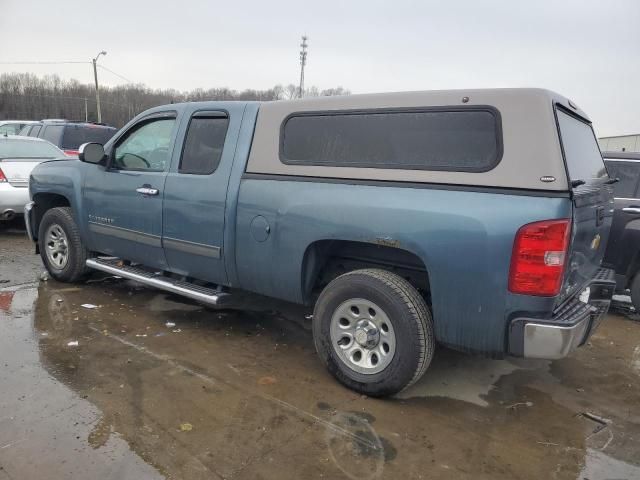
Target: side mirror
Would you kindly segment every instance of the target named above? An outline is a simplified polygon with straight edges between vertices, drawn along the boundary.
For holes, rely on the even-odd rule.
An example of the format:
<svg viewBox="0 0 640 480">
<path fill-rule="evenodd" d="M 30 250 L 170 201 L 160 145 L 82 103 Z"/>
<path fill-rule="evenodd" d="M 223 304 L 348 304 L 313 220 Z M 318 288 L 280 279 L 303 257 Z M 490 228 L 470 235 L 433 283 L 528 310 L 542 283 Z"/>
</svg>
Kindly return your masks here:
<svg viewBox="0 0 640 480">
<path fill-rule="evenodd" d="M 79 160 L 88 163 L 94 164 L 98 164 L 102 162 L 105 158 L 105 153 L 103 145 L 96 143 L 85 143 L 80 146 L 78 156 Z"/>
</svg>

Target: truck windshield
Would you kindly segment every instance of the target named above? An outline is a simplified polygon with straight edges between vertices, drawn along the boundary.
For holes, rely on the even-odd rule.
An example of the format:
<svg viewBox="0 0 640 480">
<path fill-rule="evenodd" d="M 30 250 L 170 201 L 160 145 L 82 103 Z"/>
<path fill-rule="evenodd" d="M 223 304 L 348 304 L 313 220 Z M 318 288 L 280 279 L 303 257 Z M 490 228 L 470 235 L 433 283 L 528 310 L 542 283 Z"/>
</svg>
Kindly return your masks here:
<svg viewBox="0 0 640 480">
<path fill-rule="evenodd" d="M 557 115 L 563 148 L 570 180 L 587 182 L 594 179 L 599 179 L 607 176 L 607 172 L 594 134 L 590 125 L 563 111 L 558 108 Z"/>
</svg>

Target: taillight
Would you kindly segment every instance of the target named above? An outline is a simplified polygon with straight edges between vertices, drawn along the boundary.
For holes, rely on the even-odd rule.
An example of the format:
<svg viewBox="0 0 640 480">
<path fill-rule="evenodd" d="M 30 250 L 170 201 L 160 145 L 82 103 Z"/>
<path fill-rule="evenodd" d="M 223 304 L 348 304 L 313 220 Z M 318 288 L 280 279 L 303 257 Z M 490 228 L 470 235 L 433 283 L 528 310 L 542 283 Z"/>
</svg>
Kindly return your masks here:
<svg viewBox="0 0 640 480">
<path fill-rule="evenodd" d="M 80 153 L 79 152 L 78 150 L 66 150 L 65 148 L 64 153 L 68 156 L 76 156 Z"/>
<path fill-rule="evenodd" d="M 0 183 L 7 182 L 7 179 L 3 172 L 1 168 L 0 169 Z"/>
<path fill-rule="evenodd" d="M 511 261 L 509 280 L 509 291 L 520 294 L 543 296 L 554 296 L 558 294 L 561 287 L 568 249 L 571 224 L 569 219 L 558 219 L 531 223 L 523 226 L 517 232 L 514 243 Z"/>
</svg>

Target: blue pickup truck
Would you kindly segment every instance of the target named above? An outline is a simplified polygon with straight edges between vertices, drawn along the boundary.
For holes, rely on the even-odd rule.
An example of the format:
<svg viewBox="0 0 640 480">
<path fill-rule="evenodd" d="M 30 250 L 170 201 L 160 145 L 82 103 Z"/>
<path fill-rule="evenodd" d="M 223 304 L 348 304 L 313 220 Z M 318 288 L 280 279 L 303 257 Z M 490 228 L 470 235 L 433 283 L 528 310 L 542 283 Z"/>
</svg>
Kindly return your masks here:
<svg viewBox="0 0 640 480">
<path fill-rule="evenodd" d="M 414 92 L 319 98 L 277 102 L 208 102 L 165 105 L 139 114 L 103 146 L 91 142 L 80 147 L 79 160 L 48 161 L 36 166 L 30 177 L 31 202 L 25 208 L 28 231 L 53 279 L 66 282 L 79 281 L 93 268 L 213 305 L 224 304 L 237 288 L 301 304 L 314 305 L 313 334 L 318 354 L 333 376 L 348 387 L 368 395 L 381 396 L 396 393 L 419 379 L 429 366 L 436 342 L 462 351 L 496 357 L 561 358 L 585 342 L 607 312 L 615 284 L 613 272 L 600 267 L 612 219 L 612 187 L 588 118 L 570 99 L 539 89 L 497 89 L 487 90 Z"/>
</svg>

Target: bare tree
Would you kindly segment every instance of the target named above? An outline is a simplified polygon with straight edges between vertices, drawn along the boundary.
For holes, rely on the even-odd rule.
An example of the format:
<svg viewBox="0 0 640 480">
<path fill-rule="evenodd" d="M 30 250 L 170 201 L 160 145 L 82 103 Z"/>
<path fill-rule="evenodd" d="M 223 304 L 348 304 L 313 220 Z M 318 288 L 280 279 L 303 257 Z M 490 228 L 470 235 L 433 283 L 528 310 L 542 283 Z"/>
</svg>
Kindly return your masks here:
<svg viewBox="0 0 640 480">
<path fill-rule="evenodd" d="M 287 100 L 291 100 L 297 98 L 299 92 L 298 91 L 298 87 L 293 84 L 289 84 L 284 87 L 283 86 L 281 97 L 278 99 Z"/>
<path fill-rule="evenodd" d="M 350 95 L 351 93 L 349 90 L 344 88 L 340 86 L 338 86 L 338 87 L 326 89 L 321 91 L 320 94 L 322 96 L 331 96 Z"/>
<path fill-rule="evenodd" d="M 0 74 L 0 119 L 28 119 L 61 118 L 92 121 L 96 119 L 95 88 L 92 84 L 83 84 L 75 80 L 63 80 L 55 75 L 40 77 L 27 73 Z M 103 122 L 120 128 L 134 116 L 147 109 L 158 105 L 190 101 L 223 100 L 244 100 L 267 101 L 292 99 L 297 98 L 297 87 L 292 84 L 286 86 L 278 85 L 265 90 L 248 89 L 239 91 L 225 87 L 205 89 L 201 88 L 186 92 L 181 92 L 174 89 L 151 89 L 141 84 L 101 88 L 101 101 Z M 305 91 L 305 95 L 314 96 L 347 94 L 350 92 L 340 87 L 320 91 L 317 87 L 312 86 Z"/>
</svg>

